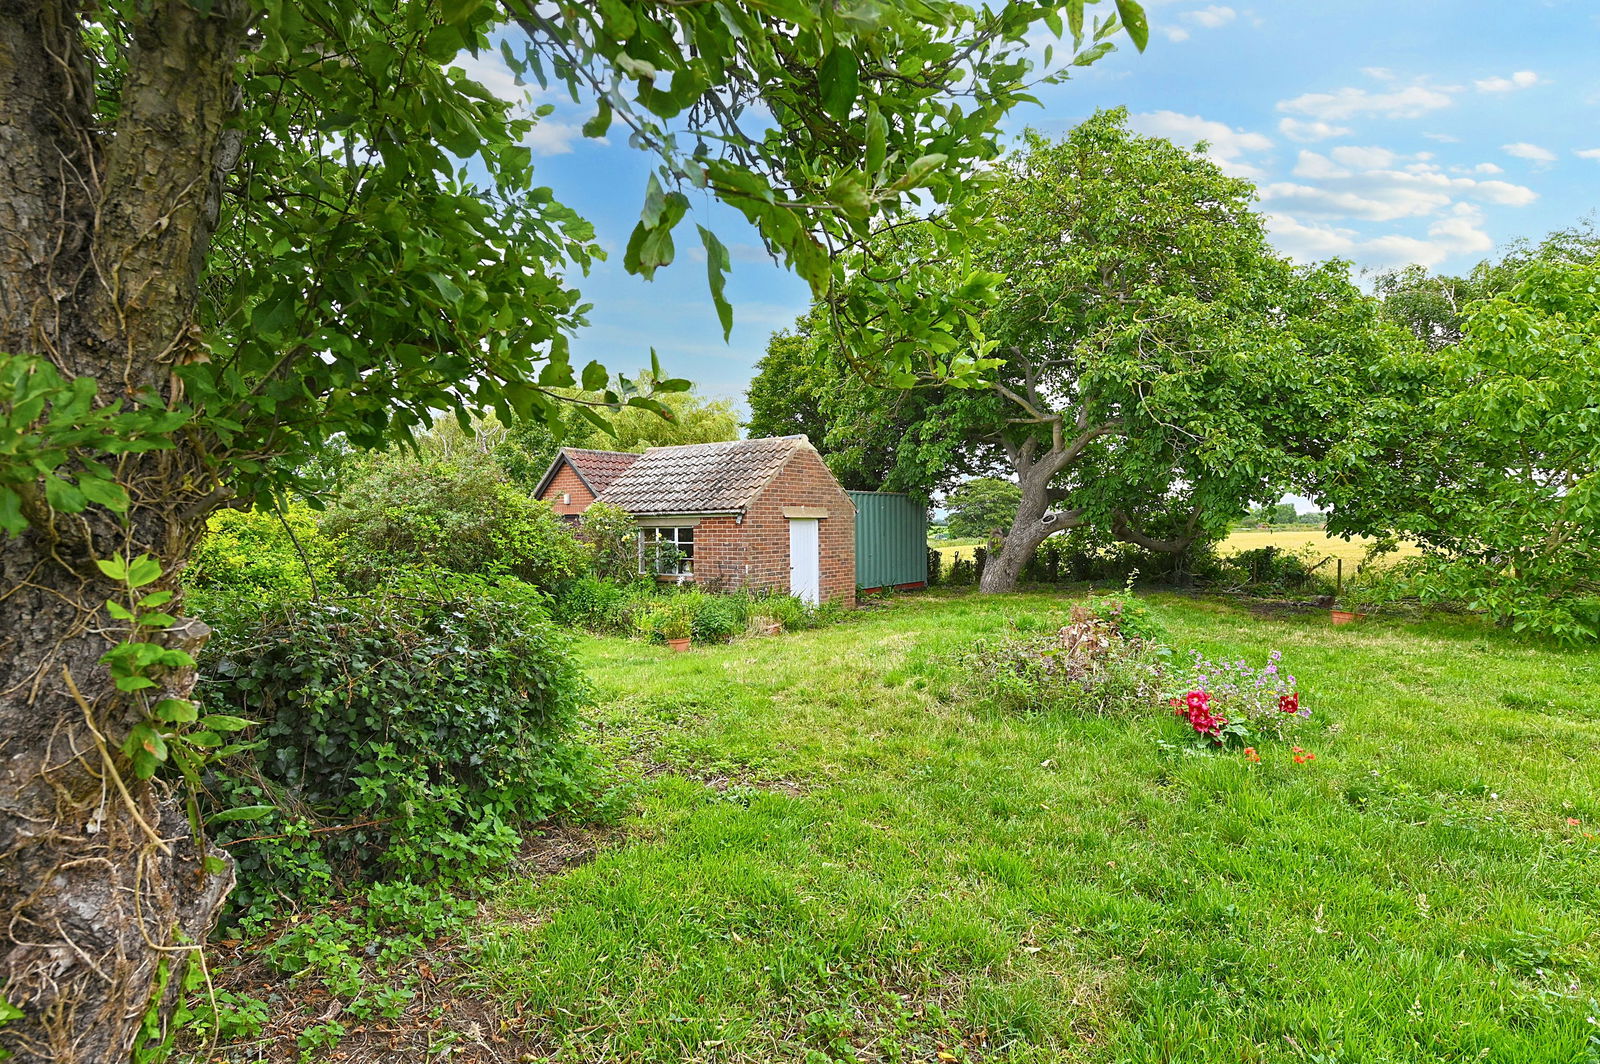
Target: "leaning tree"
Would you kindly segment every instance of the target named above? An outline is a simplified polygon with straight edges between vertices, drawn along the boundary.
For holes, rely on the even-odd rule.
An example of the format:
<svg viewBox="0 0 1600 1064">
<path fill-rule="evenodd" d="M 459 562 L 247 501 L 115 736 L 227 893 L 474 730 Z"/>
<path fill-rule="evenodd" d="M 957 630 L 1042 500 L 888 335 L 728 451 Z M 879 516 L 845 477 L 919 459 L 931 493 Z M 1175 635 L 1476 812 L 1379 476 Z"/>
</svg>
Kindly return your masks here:
<svg viewBox="0 0 1600 1064">
<path fill-rule="evenodd" d="M 910 208 L 916 195 L 944 203 L 996 149 L 995 123 L 1026 95 L 1041 23 L 1081 62 L 1102 54 L 1122 25 L 1143 45 L 1143 16 L 1131 0 L 1085 27 L 1083 0 L 975 10 L 949 0 L 913 4 L 622 0 L 552 4 L 510 0 L 0 0 L 0 525 L 5 535 L 0 582 L 0 905 L 6 916 L 0 958 L 0 1046 L 24 1059 L 121 1060 L 178 966 L 203 939 L 231 882 L 227 859 L 207 848 L 167 774 L 191 779 L 238 721 L 205 714 L 186 698 L 204 626 L 183 617 L 176 579 L 210 512 L 292 493 L 297 472 L 332 445 L 375 448 L 407 438 L 441 412 L 560 421 L 565 389 L 605 390 L 605 368 L 572 366 L 567 341 L 588 311 L 573 283 L 600 253 L 590 226 L 536 183 L 526 138 L 535 120 L 467 76 L 462 56 L 496 56 L 520 76 L 564 90 L 591 108 L 588 136 L 620 135 L 656 157 L 624 265 L 644 277 L 673 260 L 694 193 L 735 206 L 775 254 L 823 293 L 841 273 L 833 258 Z M 713 300 L 727 329 L 726 246 L 700 225 Z M 651 396 L 606 392 L 599 406 L 652 405 Z"/>
<path fill-rule="evenodd" d="M 951 221 L 938 215 L 866 244 L 854 258 L 856 286 L 832 291 L 823 305 L 851 341 L 823 356 L 878 374 L 825 395 L 830 440 L 872 437 L 874 426 L 892 425 L 898 484 L 938 487 L 956 472 L 1005 471 L 1022 493 L 1000 548 L 989 555 L 982 590 L 1009 591 L 1041 542 L 1060 531 L 1082 527 L 1156 551 L 1177 553 L 1291 484 L 1300 464 L 1324 452 L 1336 436 L 1355 367 L 1379 355 L 1398 335 L 1349 281 L 1344 263 L 1298 269 L 1271 249 L 1248 182 L 1224 175 L 1203 153 L 1129 131 L 1123 111 L 1097 113 L 1055 144 L 1035 135 L 983 176 L 983 240 L 968 240 L 963 258 L 946 255 L 939 232 Z M 886 286 L 910 313 L 954 306 L 967 338 L 983 352 L 976 378 L 956 380 L 853 327 L 883 319 L 875 300 Z M 970 300 L 975 270 L 995 295 L 987 304 Z M 914 405 L 893 397 L 895 387 L 930 392 Z"/>
</svg>

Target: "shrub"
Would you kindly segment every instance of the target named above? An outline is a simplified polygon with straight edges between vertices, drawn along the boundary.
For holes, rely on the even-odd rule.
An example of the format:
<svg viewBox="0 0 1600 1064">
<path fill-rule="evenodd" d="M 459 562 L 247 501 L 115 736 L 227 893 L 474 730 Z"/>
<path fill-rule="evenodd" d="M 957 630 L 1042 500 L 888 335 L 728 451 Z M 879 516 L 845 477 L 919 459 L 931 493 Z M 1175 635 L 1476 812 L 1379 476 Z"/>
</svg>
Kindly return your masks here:
<svg viewBox="0 0 1600 1064">
<path fill-rule="evenodd" d="M 203 592 L 244 593 L 267 598 L 308 598 L 314 590 L 327 591 L 334 587 L 333 566 L 337 546 L 320 532 L 308 507 L 291 504 L 282 514 L 258 511 L 222 510 L 209 519 L 207 534 L 199 540 L 184 573 L 185 587 Z"/>
<path fill-rule="evenodd" d="M 577 535 L 580 540 L 589 546 L 592 553 L 592 570 L 599 579 L 623 583 L 637 579 L 639 574 L 638 530 L 632 516 L 621 508 L 596 501 L 585 511 L 580 519 Z"/>
<path fill-rule="evenodd" d="M 589 570 L 591 553 L 549 507 L 529 497 L 507 481 L 497 464 L 471 451 L 450 459 L 421 462 L 401 456 L 384 456 L 344 492 L 322 521 L 323 531 L 340 539 L 347 556 L 344 576 L 354 587 L 374 587 L 392 569 L 421 565 L 467 574 L 508 575 L 545 590 Z"/>
<path fill-rule="evenodd" d="M 965 669 L 976 685 L 981 697 L 998 710 L 1020 712 L 1072 712 L 1091 715 L 1125 714 L 1147 709 L 1161 693 L 1164 648 L 1140 639 L 1125 637 L 1114 624 L 1101 618 L 1087 605 L 1073 607 L 1067 624 L 1048 634 L 1020 633 L 993 643 L 982 643 L 964 658 Z"/>
<path fill-rule="evenodd" d="M 696 643 L 725 642 L 745 630 L 748 617 L 749 601 L 745 596 L 725 595 L 701 595 L 683 596 L 688 600 L 691 614 L 691 634 Z"/>
<path fill-rule="evenodd" d="M 1128 585 L 1121 593 L 1096 597 L 1089 600 L 1086 606 L 1096 618 L 1113 629 L 1125 639 L 1152 645 L 1165 644 L 1169 638 L 1167 632 L 1146 604 L 1132 593 L 1131 587 L 1135 574 L 1128 576 Z"/>
<path fill-rule="evenodd" d="M 262 915 L 280 899 L 315 900 L 354 880 L 393 877 L 449 881 L 471 876 L 515 853 L 521 824 L 543 819 L 584 799 L 592 777 L 586 753 L 567 738 L 586 688 L 562 635 L 545 614 L 542 595 L 520 582 L 435 574 L 400 574 L 380 593 L 354 598 L 260 606 L 245 598 L 213 611 L 217 634 L 203 654 L 201 696 L 215 710 L 258 721 L 246 751 L 220 763 L 208 785 L 218 809 L 270 806 L 263 819 L 220 824 L 217 836 L 237 858 L 240 880 L 233 899 L 236 913 Z"/>
<path fill-rule="evenodd" d="M 1236 553 L 1219 560 L 1219 579 L 1237 589 L 1262 594 L 1327 594 L 1333 590 L 1330 574 L 1316 567 L 1319 560 L 1314 550 L 1308 546 L 1294 552 L 1270 545 Z"/>
</svg>

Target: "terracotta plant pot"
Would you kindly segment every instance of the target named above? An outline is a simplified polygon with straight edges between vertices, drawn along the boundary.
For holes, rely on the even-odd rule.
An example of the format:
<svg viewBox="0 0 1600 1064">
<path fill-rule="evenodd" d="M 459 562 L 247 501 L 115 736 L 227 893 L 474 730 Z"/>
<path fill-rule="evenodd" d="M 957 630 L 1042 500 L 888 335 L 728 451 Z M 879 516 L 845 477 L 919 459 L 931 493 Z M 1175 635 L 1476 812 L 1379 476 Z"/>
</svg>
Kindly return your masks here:
<svg viewBox="0 0 1600 1064">
<path fill-rule="evenodd" d="M 684 652 L 689 649 L 691 642 L 691 637 L 666 639 L 666 643 L 673 652 Z"/>
<path fill-rule="evenodd" d="M 1341 626 L 1353 623 L 1366 617 L 1365 613 L 1332 609 L 1330 613 L 1331 621 L 1334 626 Z"/>
</svg>

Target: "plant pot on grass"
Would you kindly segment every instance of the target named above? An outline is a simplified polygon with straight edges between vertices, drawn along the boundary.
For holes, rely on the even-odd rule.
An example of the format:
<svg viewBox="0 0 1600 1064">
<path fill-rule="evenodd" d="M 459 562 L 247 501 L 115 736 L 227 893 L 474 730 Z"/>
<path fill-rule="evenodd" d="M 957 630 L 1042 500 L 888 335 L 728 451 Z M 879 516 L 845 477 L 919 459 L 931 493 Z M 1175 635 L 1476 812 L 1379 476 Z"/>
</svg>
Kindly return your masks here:
<svg viewBox="0 0 1600 1064">
<path fill-rule="evenodd" d="M 689 649 L 691 642 L 691 618 L 686 610 L 674 608 L 663 613 L 656 622 L 656 630 L 673 652 L 683 652 Z"/>
</svg>

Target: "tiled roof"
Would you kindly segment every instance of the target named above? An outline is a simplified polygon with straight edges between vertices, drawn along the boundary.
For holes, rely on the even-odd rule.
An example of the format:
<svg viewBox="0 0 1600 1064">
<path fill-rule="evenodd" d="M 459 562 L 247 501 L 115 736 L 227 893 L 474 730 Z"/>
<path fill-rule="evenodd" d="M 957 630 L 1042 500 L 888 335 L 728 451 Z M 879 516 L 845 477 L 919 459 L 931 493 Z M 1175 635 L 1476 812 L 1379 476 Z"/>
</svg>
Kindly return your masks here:
<svg viewBox="0 0 1600 1064">
<path fill-rule="evenodd" d="M 635 515 L 685 514 L 744 510 L 797 449 L 810 447 L 804 436 L 785 437 L 653 448 L 646 451 L 601 494 L 600 501 L 613 504 Z"/>
<path fill-rule="evenodd" d="M 615 479 L 634 464 L 640 456 L 636 453 L 616 452 L 570 448 L 563 448 L 561 452 L 578 475 L 597 496 L 605 491 Z"/>
</svg>

